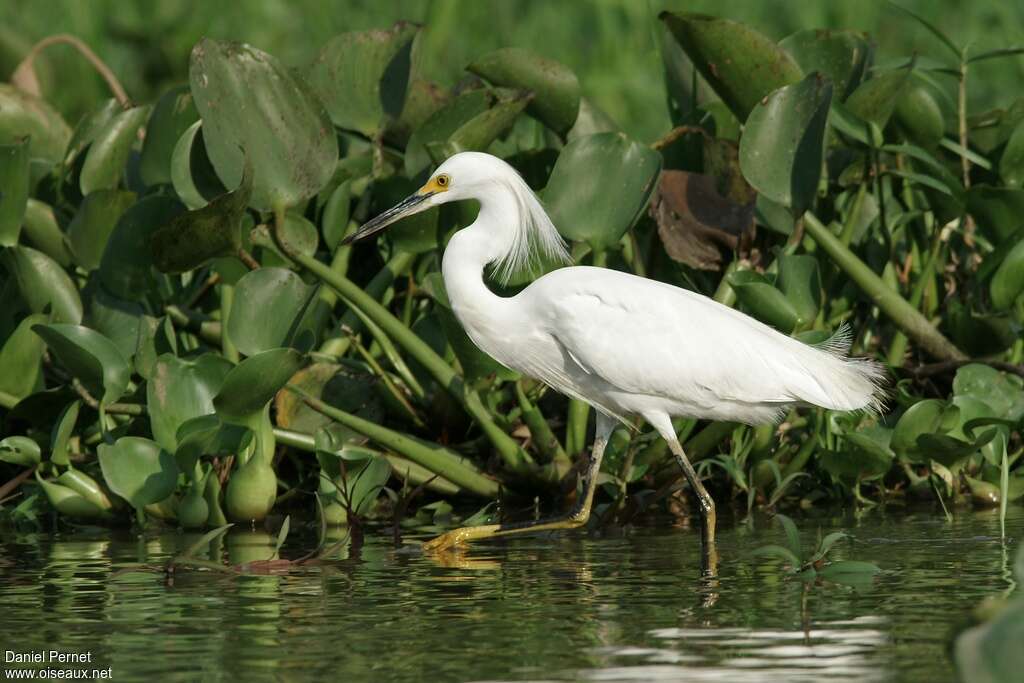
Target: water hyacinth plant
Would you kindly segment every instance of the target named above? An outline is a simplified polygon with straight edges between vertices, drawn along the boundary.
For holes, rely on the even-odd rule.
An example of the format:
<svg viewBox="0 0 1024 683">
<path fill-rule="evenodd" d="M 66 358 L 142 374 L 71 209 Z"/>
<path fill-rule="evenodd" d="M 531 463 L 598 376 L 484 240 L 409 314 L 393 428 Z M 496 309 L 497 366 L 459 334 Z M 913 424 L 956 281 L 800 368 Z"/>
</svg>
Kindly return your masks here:
<svg viewBox="0 0 1024 683">
<path fill-rule="evenodd" d="M 510 162 L 541 197 L 578 263 L 625 270 L 704 292 L 810 344 L 848 328 L 855 353 L 887 361 L 896 386 L 884 415 L 794 411 L 777 426 L 677 422 L 687 450 L 721 494 L 732 492 L 744 509 L 834 499 L 873 503 L 909 496 L 1003 506 L 1024 494 L 1024 470 L 1019 466 L 1024 404 L 1024 105 L 978 113 L 967 110 L 970 67 L 979 60 L 1013 58 L 1017 49 L 974 52 L 960 47 L 917 16 L 903 12 L 900 19 L 935 34 L 935 56 L 876 55 L 871 37 L 854 31 L 801 30 L 777 43 L 747 25 L 703 15 L 666 13 L 657 18 L 664 66 L 661 77 L 675 127 L 650 144 L 632 139 L 586 98 L 574 72 L 544 56 L 511 47 L 477 57 L 454 88 L 439 87 L 419 60 L 417 24 L 337 35 L 307 64 L 286 64 L 255 46 L 203 38 L 192 50 L 186 81 L 147 105 L 134 103 L 100 62 L 114 93 L 71 127 L 40 95 L 31 52 L 0 92 L 0 482 L 0 505 L 16 520 L 34 520 L 48 505 L 67 520 L 163 522 L 193 529 L 261 521 L 274 511 L 359 527 L 364 519 L 402 514 L 436 523 L 441 500 L 460 511 L 506 497 L 510 515 L 538 496 L 545 507 L 560 508 L 572 497 L 593 411 L 502 367 L 475 347 L 454 319 L 439 271 L 441 249 L 453 231 L 473 220 L 473 206 L 447 205 L 401 222 L 376 244 L 341 245 L 360 223 L 417 189 L 439 163 L 460 150 L 485 150 Z M 623 524 L 674 499 L 676 473 L 666 447 L 653 433 L 619 430 L 608 448 L 596 523 Z M 523 269 L 493 289 L 511 295 L 536 275 Z"/>
</svg>

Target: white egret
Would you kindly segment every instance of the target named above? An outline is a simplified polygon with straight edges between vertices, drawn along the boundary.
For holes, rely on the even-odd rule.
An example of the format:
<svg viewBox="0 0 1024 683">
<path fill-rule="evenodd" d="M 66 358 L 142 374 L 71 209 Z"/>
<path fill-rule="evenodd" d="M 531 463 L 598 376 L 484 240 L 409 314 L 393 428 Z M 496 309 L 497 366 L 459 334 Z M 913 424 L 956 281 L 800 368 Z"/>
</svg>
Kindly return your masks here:
<svg viewBox="0 0 1024 683">
<path fill-rule="evenodd" d="M 464 152 L 447 159 L 418 192 L 364 225 L 349 240 L 364 238 L 407 216 L 447 202 L 474 199 L 481 205 L 476 221 L 453 235 L 443 255 L 442 274 L 452 309 L 474 343 L 500 363 L 593 406 L 597 413 L 595 442 L 584 477 L 583 494 L 568 515 L 530 523 L 489 525 L 456 529 L 424 544 L 427 550 L 440 550 L 475 539 L 530 531 L 579 527 L 588 520 L 604 448 L 617 422 L 634 415 L 642 416 L 667 442 L 698 499 L 702 516 L 705 559 L 714 554 L 715 506 L 685 454 L 670 421 L 675 416 L 756 424 L 775 421 L 792 405 L 812 405 L 839 410 L 877 409 L 881 397 L 882 369 L 868 360 L 847 358 L 848 334 L 838 335 L 824 345 L 808 346 L 703 295 L 620 271 L 594 267 L 565 267 L 544 275 L 513 297 L 497 297 L 484 282 L 484 269 L 492 264 L 498 277 L 507 277 L 541 255 L 569 262 L 567 247 L 537 198 L 517 172 L 504 161 L 484 153 Z"/>
</svg>

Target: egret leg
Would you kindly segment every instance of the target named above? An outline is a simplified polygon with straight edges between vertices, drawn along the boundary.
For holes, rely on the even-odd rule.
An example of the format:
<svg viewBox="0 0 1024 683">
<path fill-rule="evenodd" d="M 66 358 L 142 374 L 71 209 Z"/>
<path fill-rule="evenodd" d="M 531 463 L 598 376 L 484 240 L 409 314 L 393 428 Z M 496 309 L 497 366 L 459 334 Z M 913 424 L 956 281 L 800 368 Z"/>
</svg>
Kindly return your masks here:
<svg viewBox="0 0 1024 683">
<path fill-rule="evenodd" d="M 705 573 L 711 575 L 717 574 L 717 550 L 715 545 L 716 511 L 714 500 L 703 485 L 674 433 L 671 439 L 667 440 L 670 448 L 690 485 L 697 497 L 702 519 L 702 531 L 703 563 Z"/>
<path fill-rule="evenodd" d="M 539 531 L 577 528 L 585 525 L 589 518 L 603 454 L 609 438 L 616 424 L 613 419 L 598 412 L 597 416 L 595 440 L 589 462 L 584 473 L 583 492 L 567 515 L 554 517 L 528 522 L 457 528 L 423 544 L 423 550 L 432 552 L 446 550 L 476 540 Z"/>
</svg>

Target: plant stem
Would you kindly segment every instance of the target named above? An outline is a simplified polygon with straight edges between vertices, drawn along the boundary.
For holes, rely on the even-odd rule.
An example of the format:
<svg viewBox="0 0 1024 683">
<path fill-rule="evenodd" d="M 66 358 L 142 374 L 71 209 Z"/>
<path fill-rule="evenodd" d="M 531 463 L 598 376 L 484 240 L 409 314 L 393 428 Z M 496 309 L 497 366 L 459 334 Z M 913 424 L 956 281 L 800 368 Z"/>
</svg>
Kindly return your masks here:
<svg viewBox="0 0 1024 683">
<path fill-rule="evenodd" d="M 943 335 L 915 308 L 894 291 L 858 257 L 851 251 L 811 212 L 807 212 L 804 217 L 807 232 L 842 271 L 848 275 L 883 313 L 892 319 L 894 323 L 926 352 L 939 360 L 964 360 L 968 357 Z"/>
<path fill-rule="evenodd" d="M 530 431 L 532 439 L 538 451 L 547 461 L 565 465 L 567 469 L 571 465 L 571 461 L 539 409 L 529 401 L 520 381 L 515 383 L 516 396 L 522 412 L 523 419 Z"/>
<path fill-rule="evenodd" d="M 239 363 L 240 358 L 238 350 L 228 336 L 227 332 L 229 323 L 229 318 L 234 296 L 235 286 L 223 282 L 220 286 L 221 332 L 221 345 L 224 356 L 230 361 L 235 364 Z"/>
</svg>

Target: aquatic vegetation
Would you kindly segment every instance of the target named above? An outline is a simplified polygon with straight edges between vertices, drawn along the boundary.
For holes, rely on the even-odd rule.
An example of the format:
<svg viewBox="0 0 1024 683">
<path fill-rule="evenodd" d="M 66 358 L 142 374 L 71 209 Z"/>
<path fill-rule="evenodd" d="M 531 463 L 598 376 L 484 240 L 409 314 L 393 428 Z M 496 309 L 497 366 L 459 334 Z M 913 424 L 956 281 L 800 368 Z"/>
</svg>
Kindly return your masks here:
<svg viewBox="0 0 1024 683">
<path fill-rule="evenodd" d="M 839 583 L 860 583 L 881 570 L 878 566 L 870 562 L 854 560 L 829 560 L 829 554 L 837 543 L 850 537 L 845 532 L 833 532 L 819 539 L 815 548 L 805 555 L 803 549 L 798 529 L 792 519 L 782 514 L 776 514 L 775 518 L 782 526 L 786 535 L 786 545 L 766 545 L 755 549 L 754 554 L 759 556 L 774 557 L 784 560 L 787 573 L 806 581 L 822 579 Z"/>
<path fill-rule="evenodd" d="M 854 416 L 796 409 L 766 428 L 677 421 L 684 445 L 716 493 L 733 494 L 745 510 L 848 499 L 865 506 L 912 495 L 951 504 L 1006 505 L 1024 495 L 1021 438 L 1024 420 L 1024 234 L 1017 218 L 1024 209 L 1024 110 L 1018 100 L 988 113 L 966 111 L 971 69 L 978 61 L 1013 57 L 1016 49 L 974 52 L 937 33 L 933 57 L 876 56 L 871 37 L 852 31 L 801 30 L 777 43 L 748 25 L 700 15 L 664 13 L 657 21 L 664 61 L 664 91 L 676 126 L 651 144 L 631 139 L 587 98 L 585 84 L 566 66 L 520 48 L 476 56 L 455 88 L 440 87 L 417 53 L 422 28 L 412 24 L 336 36 L 307 64 L 288 64 L 255 46 L 204 39 L 193 47 L 186 80 L 151 103 L 135 104 L 119 87 L 72 127 L 40 95 L 32 56 L 0 90 L 0 269 L 0 503 L 7 521 L 35 525 L 50 508 L 62 519 L 104 523 L 165 521 L 191 530 L 257 523 L 286 512 L 359 531 L 368 519 L 443 527 L 457 522 L 456 510 L 501 501 L 500 517 L 536 514 L 535 506 L 561 510 L 574 495 L 594 412 L 500 366 L 474 346 L 455 320 L 438 271 L 440 249 L 455 230 L 473 220 L 473 207 L 444 206 L 401 222 L 376 244 L 342 245 L 361 223 L 419 187 L 439 163 L 460 150 L 484 150 L 508 160 L 540 194 L 578 263 L 617 268 L 701 291 L 810 344 L 830 343 L 887 362 L 895 385 L 887 406 Z M 653 505 L 678 511 L 673 459 L 655 433 L 618 430 L 608 446 L 595 513 L 602 523 L 625 524 Z M 491 281 L 496 291 L 512 295 L 533 275 L 525 269 Z M 803 572 L 826 557 L 804 556 L 790 548 Z M 896 13 L 910 27 L 922 19 Z"/>
</svg>

